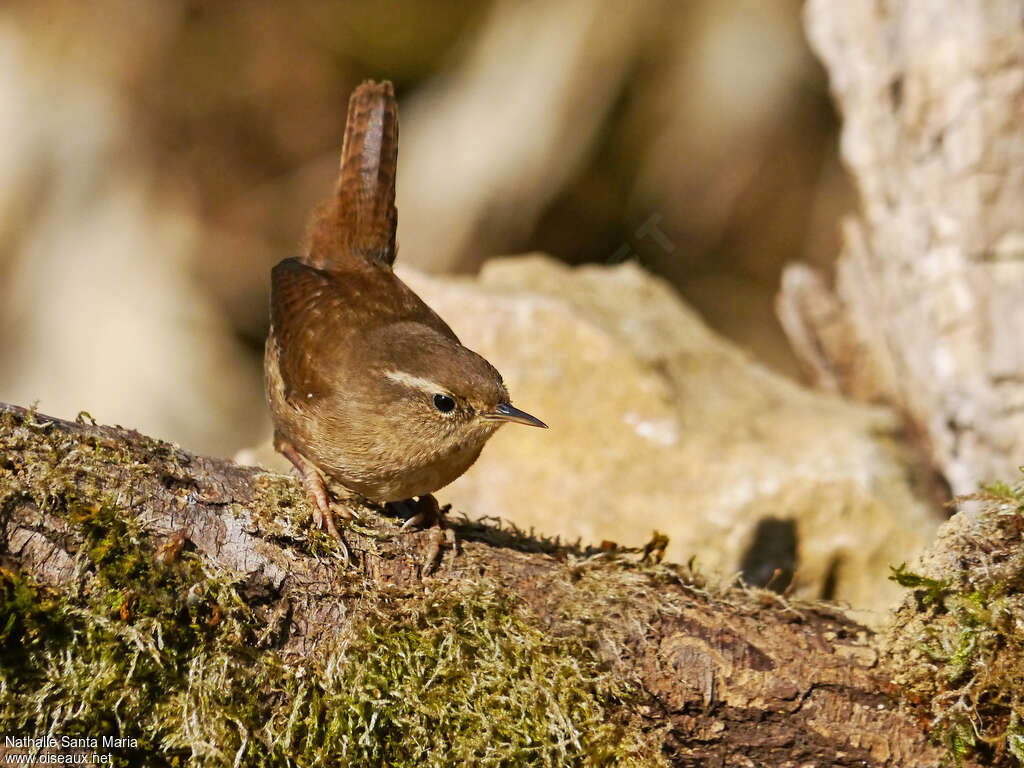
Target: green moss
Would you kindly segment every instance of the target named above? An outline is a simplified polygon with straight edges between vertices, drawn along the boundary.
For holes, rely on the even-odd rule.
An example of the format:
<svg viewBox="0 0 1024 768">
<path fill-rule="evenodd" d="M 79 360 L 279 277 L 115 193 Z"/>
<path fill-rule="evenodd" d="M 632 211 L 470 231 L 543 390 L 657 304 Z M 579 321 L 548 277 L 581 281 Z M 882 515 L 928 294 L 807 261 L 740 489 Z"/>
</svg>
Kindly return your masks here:
<svg viewBox="0 0 1024 768">
<path fill-rule="evenodd" d="M 174 733 L 182 725 L 184 714 L 176 704 L 176 692 L 188 688 L 190 668 L 195 658 L 215 656 L 241 670 L 251 663 L 255 652 L 246 642 L 255 636 L 257 625 L 227 578 L 206 572 L 199 558 L 187 555 L 165 565 L 154 560 L 146 538 L 133 529 L 128 519 L 109 508 L 71 508 L 69 516 L 84 539 L 79 564 L 68 592 L 41 587 L 14 571 L 4 571 L 0 580 L 0 616 L 5 616 L 4 652 L 0 666 L 0 730 L 6 733 L 36 736 L 49 733 L 98 737 L 108 735 L 138 739 L 137 748 L 118 751 L 118 756 L 132 764 L 162 765 L 190 754 L 175 744 Z"/>
<path fill-rule="evenodd" d="M 623 703 L 633 695 L 617 688 L 589 650 L 576 640 L 549 637 L 521 605 L 492 589 L 476 587 L 425 600 L 398 614 L 380 614 L 328 658 L 315 684 L 307 683 L 289 696 L 299 710 L 289 712 L 289 723 L 302 723 L 299 727 L 277 724 L 282 743 L 304 745 L 296 756 L 303 764 L 417 766 L 482 765 L 586 766 L 652 764 L 656 758 L 623 714 Z"/>
<path fill-rule="evenodd" d="M 140 568 L 134 555 L 126 560 L 125 576 L 91 590 L 93 597 L 80 603 L 5 571 L 0 585 L 5 615 L 16 618 L 3 633 L 4 649 L 21 648 L 16 657 L 5 654 L 0 669 L 0 729 L 17 734 L 114 735 L 138 739 L 138 747 L 116 753 L 129 764 L 266 765 L 298 766 L 599 765 L 659 764 L 657 751 L 625 713 L 634 694 L 618 688 L 591 651 L 576 639 L 550 637 L 523 606 L 489 586 L 402 602 L 404 608 L 372 611 L 368 623 L 351 631 L 334 649 L 307 659 L 285 661 L 274 651 L 256 649 L 254 626 L 230 585 L 201 574 L 197 558 L 169 567 Z M 124 588 L 132 577 L 153 591 L 125 613 Z M 113 564 L 113 547 L 100 553 L 101 571 Z"/>
<path fill-rule="evenodd" d="M 301 656 L 285 653 L 287 620 L 255 612 L 240 595 L 236 578 L 216 571 L 188 551 L 162 555 L 128 507 L 133 472 L 153 472 L 129 453 L 94 438 L 72 439 L 34 421 L 28 428 L 48 442 L 27 441 L 17 422 L 7 415 L 0 425 L 0 516 L 29 498 L 43 514 L 58 515 L 68 523 L 68 549 L 74 556 L 73 573 L 59 590 L 36 583 L 13 569 L 0 570 L 0 732 L 13 735 L 113 736 L 137 740 L 137 746 L 113 750 L 117 764 L 156 766 L 386 766 L 509 765 L 568 766 L 661 765 L 660 740 L 640 725 L 635 691 L 617 686 L 581 632 L 554 631 L 493 581 L 483 580 L 445 592 L 394 593 L 366 582 L 358 615 L 365 620 L 344 626 L 333 643 Z M 279 523 L 281 537 L 308 527 L 308 518 L 299 521 L 292 491 L 268 477 L 286 510 Z M 82 483 L 98 461 L 123 467 L 125 488 L 101 488 Z"/>
<path fill-rule="evenodd" d="M 909 697 L 927 709 L 933 738 L 947 747 L 947 762 L 959 766 L 969 757 L 991 765 L 1024 765 L 1024 594 L 1024 486 L 1012 487 L 1002 484 L 987 487 L 973 499 L 987 507 L 959 544 L 961 570 L 939 580 L 909 572 L 904 565 L 895 570 L 891 578 L 914 590 L 917 615 L 901 617 L 896 646 L 910 645 L 925 660 L 899 681 L 910 691 Z"/>
<path fill-rule="evenodd" d="M 941 602 L 948 592 L 950 581 L 929 578 L 908 570 L 907 564 L 903 562 L 900 566 L 891 568 L 892 572 L 889 578 L 904 587 L 914 590 L 915 597 L 921 609 Z"/>
</svg>

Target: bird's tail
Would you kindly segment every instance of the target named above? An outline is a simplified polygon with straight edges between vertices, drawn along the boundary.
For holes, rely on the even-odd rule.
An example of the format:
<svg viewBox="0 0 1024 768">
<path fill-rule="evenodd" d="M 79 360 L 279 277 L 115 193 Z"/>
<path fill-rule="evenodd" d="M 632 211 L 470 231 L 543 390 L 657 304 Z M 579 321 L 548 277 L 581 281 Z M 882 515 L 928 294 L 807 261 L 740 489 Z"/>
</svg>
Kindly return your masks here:
<svg viewBox="0 0 1024 768">
<path fill-rule="evenodd" d="M 339 174 L 334 198 L 321 208 L 313 222 L 307 260 L 313 267 L 331 269 L 354 257 L 365 259 L 390 267 L 395 259 L 397 215 L 395 192 L 398 138 L 397 104 L 391 83 L 366 81 L 355 89 L 350 98 Z"/>
</svg>

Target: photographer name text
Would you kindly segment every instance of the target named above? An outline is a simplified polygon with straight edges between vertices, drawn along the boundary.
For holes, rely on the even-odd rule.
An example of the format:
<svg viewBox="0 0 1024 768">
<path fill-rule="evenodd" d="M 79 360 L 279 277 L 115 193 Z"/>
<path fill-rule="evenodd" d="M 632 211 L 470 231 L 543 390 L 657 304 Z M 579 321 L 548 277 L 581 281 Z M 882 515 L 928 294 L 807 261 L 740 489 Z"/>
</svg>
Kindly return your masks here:
<svg viewBox="0 0 1024 768">
<path fill-rule="evenodd" d="M 115 737 L 111 736 L 93 737 L 75 737 L 63 735 L 59 736 L 51 735 L 39 737 L 25 736 L 13 736 L 7 735 L 5 739 L 5 746 L 9 748 L 26 749 L 87 749 L 110 748 L 137 748 L 139 739 L 128 737 Z"/>
</svg>

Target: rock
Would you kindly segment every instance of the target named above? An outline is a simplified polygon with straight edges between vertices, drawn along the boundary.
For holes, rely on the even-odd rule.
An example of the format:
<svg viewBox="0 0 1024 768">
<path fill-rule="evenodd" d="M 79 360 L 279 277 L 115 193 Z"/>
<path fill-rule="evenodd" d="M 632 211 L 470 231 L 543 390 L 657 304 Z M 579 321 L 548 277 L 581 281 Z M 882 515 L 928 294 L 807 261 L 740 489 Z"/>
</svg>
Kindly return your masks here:
<svg viewBox="0 0 1024 768">
<path fill-rule="evenodd" d="M 883 611 L 901 598 L 901 589 L 887 579 L 889 565 L 911 560 L 930 540 L 941 519 L 925 498 L 920 477 L 899 437 L 900 422 L 892 412 L 809 391 L 767 370 L 704 325 L 667 285 L 635 265 L 569 268 L 541 255 L 490 261 L 476 280 L 431 277 L 400 268 L 403 278 L 450 323 L 463 342 L 489 359 L 504 375 L 515 404 L 547 421 L 548 432 L 507 425 L 491 440 L 474 468 L 436 496 L 472 516 L 496 515 L 546 534 L 593 543 L 608 539 L 623 545 L 641 546 L 656 529 L 671 536 L 667 557 L 682 562 L 695 555 L 701 569 L 730 577 L 744 565 L 751 576 L 796 568 L 793 594 L 804 597 L 831 597 L 869 611 Z"/>
</svg>

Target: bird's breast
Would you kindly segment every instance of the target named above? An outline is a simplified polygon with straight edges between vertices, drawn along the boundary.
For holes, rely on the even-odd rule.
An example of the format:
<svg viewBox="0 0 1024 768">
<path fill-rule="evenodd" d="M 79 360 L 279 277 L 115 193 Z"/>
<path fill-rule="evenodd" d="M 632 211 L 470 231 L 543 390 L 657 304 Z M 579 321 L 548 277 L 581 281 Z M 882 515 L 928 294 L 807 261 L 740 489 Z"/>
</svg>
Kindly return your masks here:
<svg viewBox="0 0 1024 768">
<path fill-rule="evenodd" d="M 485 440 L 466 442 L 440 454 L 414 448 L 406 443 L 399 452 L 385 451 L 353 452 L 351 447 L 336 443 L 331 457 L 325 456 L 319 466 L 337 482 L 367 498 L 380 502 L 397 501 L 431 493 L 448 485 L 464 473 L 478 458 Z"/>
</svg>

